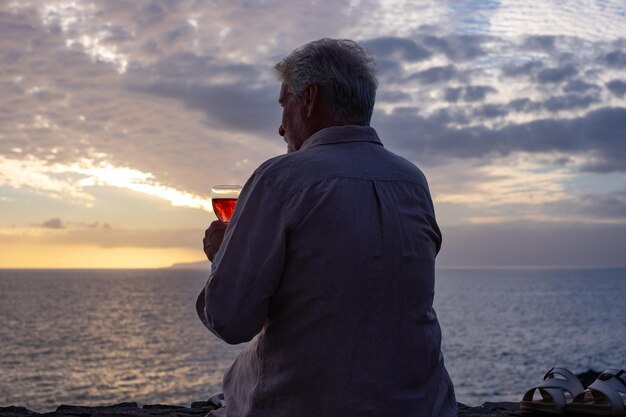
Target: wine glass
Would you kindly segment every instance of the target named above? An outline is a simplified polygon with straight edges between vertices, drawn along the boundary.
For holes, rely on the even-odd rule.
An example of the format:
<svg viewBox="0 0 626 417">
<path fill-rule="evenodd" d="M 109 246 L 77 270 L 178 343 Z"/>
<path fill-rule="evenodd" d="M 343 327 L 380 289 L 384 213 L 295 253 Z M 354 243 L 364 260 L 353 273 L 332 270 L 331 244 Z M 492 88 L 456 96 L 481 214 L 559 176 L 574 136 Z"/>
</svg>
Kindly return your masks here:
<svg viewBox="0 0 626 417">
<path fill-rule="evenodd" d="M 238 197 L 242 188 L 240 185 L 214 185 L 211 190 L 212 204 L 214 212 L 220 221 L 228 223 L 231 219 L 234 212 Z"/>
</svg>

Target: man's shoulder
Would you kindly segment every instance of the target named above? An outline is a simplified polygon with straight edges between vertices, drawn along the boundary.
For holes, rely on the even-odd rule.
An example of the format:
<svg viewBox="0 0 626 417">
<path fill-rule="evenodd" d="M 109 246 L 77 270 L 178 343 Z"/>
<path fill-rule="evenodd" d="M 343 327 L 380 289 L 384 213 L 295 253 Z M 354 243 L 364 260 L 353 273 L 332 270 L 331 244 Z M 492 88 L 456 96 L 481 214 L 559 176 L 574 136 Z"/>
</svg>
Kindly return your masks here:
<svg viewBox="0 0 626 417">
<path fill-rule="evenodd" d="M 402 173 L 408 177 L 415 179 L 416 181 L 425 182 L 426 178 L 423 172 L 417 165 L 405 158 L 386 149 L 385 148 L 385 152 L 388 158 L 394 161 L 394 163 Z"/>
<path fill-rule="evenodd" d="M 260 179 L 269 180 L 276 180 L 283 175 L 283 171 L 291 165 L 290 158 L 291 154 L 285 154 L 283 155 L 275 156 L 265 161 L 260 165 L 257 168 L 254 172 L 253 176 Z"/>
<path fill-rule="evenodd" d="M 289 157 L 293 154 L 287 154 L 274 157 L 267 160 L 257 167 L 247 182 L 255 188 L 259 187 L 264 188 L 268 187 L 271 189 L 277 190 L 283 187 L 283 183 L 291 176 L 287 172 L 292 164 Z"/>
<path fill-rule="evenodd" d="M 382 146 L 369 143 L 351 143 L 353 144 L 320 146 L 274 157 L 262 163 L 254 172 L 255 179 L 271 186 L 276 189 L 293 188 L 300 188 L 306 184 L 330 178 L 345 177 L 389 181 L 406 181 L 426 185 L 426 180 L 424 175 L 418 167 L 410 161 L 386 149 Z"/>
</svg>

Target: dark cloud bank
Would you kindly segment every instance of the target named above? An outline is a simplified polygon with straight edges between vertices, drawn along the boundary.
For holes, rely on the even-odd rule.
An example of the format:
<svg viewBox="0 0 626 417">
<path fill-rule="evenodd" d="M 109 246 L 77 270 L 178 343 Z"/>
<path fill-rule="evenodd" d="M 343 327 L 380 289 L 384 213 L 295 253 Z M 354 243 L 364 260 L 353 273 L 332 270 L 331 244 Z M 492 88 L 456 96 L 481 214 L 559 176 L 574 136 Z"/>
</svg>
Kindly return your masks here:
<svg viewBox="0 0 626 417">
<path fill-rule="evenodd" d="M 207 123 L 212 127 L 248 132 L 276 140 L 276 134 L 280 120 L 280 110 L 278 103 L 279 85 L 278 81 L 270 85 L 257 85 L 263 68 L 245 64 L 230 64 L 222 63 L 210 57 L 204 57 L 187 53 L 182 53 L 157 61 L 151 68 L 137 68 L 130 75 L 126 86 L 129 90 L 140 93 L 175 99 L 192 109 L 204 112 L 207 117 Z M 227 78 L 231 81 L 218 83 L 211 81 L 215 78 Z M 145 73 L 152 75 L 146 81 Z"/>
<path fill-rule="evenodd" d="M 491 155 L 505 155 L 515 152 L 542 152 L 553 151 L 591 156 L 594 161 L 585 166 L 583 170 L 602 173 L 626 170 L 626 107 L 608 103 L 610 95 L 622 100 L 626 95 L 626 81 L 618 79 L 598 84 L 599 74 L 608 69 L 626 68 L 626 53 L 611 43 L 596 45 L 597 50 L 572 50 L 575 39 L 551 36 L 528 36 L 517 44 L 505 43 L 503 50 L 509 53 L 517 53 L 518 59 L 493 68 L 502 80 L 526 84 L 528 93 L 534 92 L 542 98 L 516 97 L 507 103 L 487 101 L 497 91 L 493 86 L 471 83 L 475 73 L 467 64 L 497 55 L 499 50 L 490 50 L 488 44 L 505 41 L 478 35 L 454 35 L 436 36 L 426 33 L 429 28 L 425 28 L 412 38 L 376 38 L 363 43 L 385 64 L 381 69 L 381 88 L 384 92 L 386 82 L 398 77 L 402 62 L 421 61 L 437 55 L 444 55 L 450 64 L 430 67 L 412 74 L 404 74 L 404 82 L 416 81 L 424 88 L 440 92 L 448 107 L 432 112 L 422 106 L 397 108 L 390 114 L 375 113 L 374 123 L 390 146 L 397 148 L 422 164 L 437 164 L 449 158 L 485 158 Z M 523 123 L 515 123 L 506 118 L 515 114 L 532 115 L 534 120 Z"/>
<path fill-rule="evenodd" d="M 543 119 L 521 124 L 510 124 L 500 128 L 490 128 L 483 126 L 460 128 L 453 128 L 446 125 L 455 117 L 445 113 L 432 117 L 422 117 L 416 114 L 415 109 L 399 109 L 388 115 L 377 115 L 374 122 L 389 145 L 411 154 L 416 160 L 429 165 L 435 163 L 443 158 L 483 158 L 492 154 L 505 155 L 518 151 L 533 152 L 557 151 L 576 154 L 580 153 L 593 154 L 596 158 L 596 163 L 585 165 L 585 170 L 596 172 L 626 171 L 626 108 L 604 108 L 592 111 L 583 116 L 570 119 Z M 494 107 L 493 112 L 503 111 Z"/>
<path fill-rule="evenodd" d="M 500 68 L 501 77 L 526 80 L 529 89 L 537 88 L 544 93 L 543 100 L 518 97 L 506 103 L 488 102 L 489 98 L 498 92 L 492 85 L 472 84 L 469 69 L 458 67 L 489 55 L 485 42 L 494 40 L 481 35 L 435 35 L 427 32 L 427 27 L 411 38 L 383 37 L 362 42 L 377 58 L 382 76 L 379 96 L 388 103 L 408 99 L 402 89 L 388 89 L 387 79 L 393 74 L 396 84 L 416 82 L 429 89 L 437 89 L 450 107 L 429 113 L 415 107 L 398 108 L 390 114 L 376 113 L 372 124 L 378 128 L 387 144 L 408 154 L 420 163 L 435 164 L 450 158 L 484 158 L 494 154 L 505 155 L 518 151 L 531 152 L 554 151 L 592 156 L 594 161 L 583 168 L 588 171 L 599 172 L 626 171 L 626 107 L 605 104 L 604 92 L 621 99 L 626 93 L 626 82 L 617 78 L 601 86 L 586 78 L 587 65 L 602 65 L 613 68 L 623 68 L 625 53 L 608 46 L 607 52 L 599 52 L 592 63 L 588 64 L 559 49 L 563 39 L 550 36 L 533 36 L 525 38 L 519 45 L 508 45 L 514 50 L 547 52 L 528 62 L 506 65 Z M 151 73 L 150 82 L 133 76 L 129 88 L 135 91 L 179 100 L 191 108 L 203 111 L 210 125 L 254 133 L 276 141 L 276 128 L 279 122 L 279 109 L 276 103 L 278 83 L 258 85 L 259 73 L 271 71 L 270 66 L 230 65 L 217 62 L 211 58 L 180 54 L 162 60 L 142 71 Z M 423 62 L 437 55 L 447 58 L 450 64 L 433 66 L 411 74 L 401 73 L 401 63 Z M 524 123 L 513 123 L 502 119 L 515 113 L 536 115 L 536 120 Z M 208 75 L 219 76 L 229 75 L 234 81 L 217 85 L 201 78 Z M 579 115 L 572 117 L 560 113 L 577 110 Z M 495 125 L 485 125 L 490 121 L 501 121 Z M 458 86 L 449 86 L 453 80 Z M 546 112 L 555 116 L 546 117 Z"/>
<path fill-rule="evenodd" d="M 600 51 L 589 64 L 559 53 L 559 37 L 530 37 L 517 46 L 520 50 L 541 51 L 550 53 L 530 61 L 500 67 L 497 74 L 501 79 L 524 83 L 537 94 L 512 98 L 507 103 L 489 101 L 500 93 L 493 86 L 472 80 L 472 72 L 465 67 L 474 59 L 483 59 L 487 54 L 484 37 L 428 36 L 423 34 L 414 38 L 385 37 L 363 42 L 376 56 L 379 66 L 381 83 L 377 101 L 386 103 L 411 102 L 411 97 L 402 86 L 416 84 L 426 91 L 436 91 L 448 106 L 434 111 L 414 105 L 398 107 L 389 114 L 376 110 L 372 124 L 380 133 L 385 145 L 423 166 L 436 166 L 454 158 L 484 160 L 517 152 L 539 153 L 548 152 L 587 156 L 590 160 L 581 170 L 600 174 L 626 171 L 626 107 L 607 100 L 611 96 L 621 100 L 626 94 L 626 82 L 618 78 L 601 84 L 597 78 L 587 76 L 590 67 L 600 65 L 609 68 L 622 68 L 622 51 Z M 440 257 L 441 266 L 481 266 L 540 265 L 557 266 L 624 265 L 621 247 L 626 247 L 626 226 L 603 224 L 514 223 L 446 227 L 444 249 Z M 181 54 L 158 62 L 149 70 L 151 75 L 148 80 L 131 73 L 128 89 L 139 93 L 171 98 L 206 114 L 208 125 L 232 130 L 249 132 L 275 142 L 280 113 L 277 103 L 278 83 L 258 84 L 261 74 L 271 72 L 271 66 L 227 65 L 205 57 Z M 576 210 L 568 215 L 616 221 L 626 218 L 624 196 L 618 192 L 603 195 L 580 197 L 570 203 Z M 449 60 L 447 65 L 436 65 L 408 74 L 403 71 L 403 63 L 423 63 L 438 54 Z M 516 123 L 507 118 L 514 114 L 534 116 L 532 121 Z M 567 213 L 569 205 L 544 208 L 549 211 Z M 207 74 L 218 75 L 231 81 L 216 84 Z"/>
<path fill-rule="evenodd" d="M 512 224 L 482 224 L 478 225 L 443 227 L 443 242 L 442 249 L 437 259 L 438 266 L 473 267 L 489 266 L 494 267 L 526 266 L 561 267 L 626 267 L 624 252 L 626 245 L 626 224 L 586 224 L 514 223 Z"/>
</svg>

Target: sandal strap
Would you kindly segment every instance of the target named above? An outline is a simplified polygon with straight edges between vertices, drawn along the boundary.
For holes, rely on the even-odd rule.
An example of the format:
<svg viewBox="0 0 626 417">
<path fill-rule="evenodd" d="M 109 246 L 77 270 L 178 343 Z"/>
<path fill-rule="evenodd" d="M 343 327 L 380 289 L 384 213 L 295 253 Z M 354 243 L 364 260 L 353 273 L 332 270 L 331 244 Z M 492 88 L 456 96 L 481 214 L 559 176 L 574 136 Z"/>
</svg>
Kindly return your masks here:
<svg viewBox="0 0 626 417">
<path fill-rule="evenodd" d="M 614 378 L 624 386 L 622 387 L 626 389 L 626 372 L 622 369 L 623 370 L 612 369 L 608 369 L 603 372 L 599 375 L 597 379 L 604 381 L 610 380 L 610 379 Z M 626 392 L 626 391 L 620 391 L 622 392 Z"/>
<path fill-rule="evenodd" d="M 579 393 L 584 391 L 584 388 L 576 375 L 567 369 L 558 367 L 554 367 L 549 371 L 548 371 L 544 377 L 544 380 L 550 378 L 554 378 L 554 374 L 564 377 L 571 385 L 571 389 L 568 390 L 572 396 L 576 396 Z"/>
<path fill-rule="evenodd" d="M 536 390 L 539 390 L 544 399 L 551 398 L 555 405 L 555 409 L 559 410 L 563 408 L 566 403 L 565 392 L 570 393 L 574 397 L 585 391 L 580 382 L 574 374 L 568 370 L 563 368 L 553 368 L 548 371 L 544 377 L 544 381 L 526 392 L 523 397 L 523 401 L 531 401 Z M 566 379 L 554 377 L 558 374 Z"/>
<path fill-rule="evenodd" d="M 626 394 L 626 384 L 622 378 L 624 371 L 611 369 L 603 372 L 588 388 L 586 392 L 590 392 L 596 402 L 598 400 L 603 396 L 609 401 L 612 411 L 619 412 L 624 411 L 624 401 L 620 393 L 621 392 Z M 582 393 L 573 400 L 577 403 L 585 401 L 585 393 Z"/>
<path fill-rule="evenodd" d="M 567 391 L 574 397 L 585 390 L 585 389 L 576 375 L 567 369 L 558 367 L 554 367 L 549 371 L 548 371 L 544 377 L 544 380 L 549 379 L 553 379 L 558 380 L 554 375 L 559 375 L 563 377 L 568 384 Z"/>
</svg>

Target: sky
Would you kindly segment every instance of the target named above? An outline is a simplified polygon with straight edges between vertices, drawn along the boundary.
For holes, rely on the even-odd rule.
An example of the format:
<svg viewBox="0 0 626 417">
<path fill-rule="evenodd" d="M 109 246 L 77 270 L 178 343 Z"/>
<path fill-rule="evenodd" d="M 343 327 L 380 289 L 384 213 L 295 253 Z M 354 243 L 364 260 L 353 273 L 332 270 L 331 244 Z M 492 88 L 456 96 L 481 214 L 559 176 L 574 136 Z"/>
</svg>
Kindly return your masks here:
<svg viewBox="0 0 626 417">
<path fill-rule="evenodd" d="M 216 184 L 243 184 L 260 163 L 287 150 L 277 132 L 280 121 L 278 98 L 280 84 L 272 70 L 274 64 L 301 44 L 324 37 L 355 39 L 377 60 L 379 86 L 372 124 L 386 147 L 418 165 L 427 176 L 443 238 L 438 267 L 626 267 L 626 3 L 615 0 L 470 1 L 340 0 L 327 1 L 259 0 L 128 0 L 58 1 L 0 0 L 0 268 L 151 268 L 203 261 L 201 237 L 212 220 L 209 189 Z"/>
</svg>

